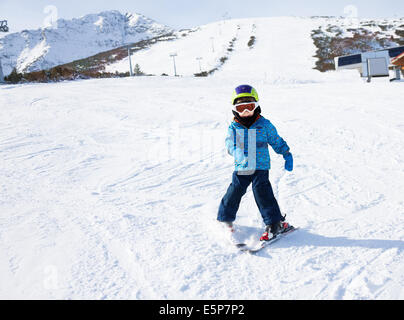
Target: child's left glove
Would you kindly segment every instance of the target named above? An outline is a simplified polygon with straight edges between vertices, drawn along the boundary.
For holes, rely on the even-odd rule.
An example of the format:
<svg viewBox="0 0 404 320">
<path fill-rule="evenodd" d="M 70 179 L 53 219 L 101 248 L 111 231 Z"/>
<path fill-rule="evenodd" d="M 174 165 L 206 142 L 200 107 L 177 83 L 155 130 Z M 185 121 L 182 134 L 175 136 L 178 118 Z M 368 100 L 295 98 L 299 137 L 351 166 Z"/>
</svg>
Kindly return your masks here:
<svg viewBox="0 0 404 320">
<path fill-rule="evenodd" d="M 289 152 L 288 152 L 283 155 L 283 156 L 285 160 L 285 170 L 292 172 L 293 170 L 293 157 L 291 153 Z"/>
</svg>

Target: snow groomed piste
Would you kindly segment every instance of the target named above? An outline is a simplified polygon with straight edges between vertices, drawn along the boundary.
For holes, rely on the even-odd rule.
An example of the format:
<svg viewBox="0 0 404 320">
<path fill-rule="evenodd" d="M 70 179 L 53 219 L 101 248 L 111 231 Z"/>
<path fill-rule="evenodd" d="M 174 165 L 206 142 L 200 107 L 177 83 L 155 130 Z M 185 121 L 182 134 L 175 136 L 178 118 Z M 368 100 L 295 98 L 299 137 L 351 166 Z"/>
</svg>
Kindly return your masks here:
<svg viewBox="0 0 404 320">
<path fill-rule="evenodd" d="M 291 18 L 270 18 L 226 21 L 240 26 L 237 39 L 226 63 L 211 77 L 141 77 L 54 83 L 0 86 L 0 194 L 0 297 L 10 299 L 275 299 L 402 299 L 404 282 L 403 263 L 404 233 L 403 228 L 404 116 L 402 110 L 402 83 L 381 81 L 366 84 L 352 71 L 321 73 L 313 69 L 315 50 L 310 34 L 314 23 L 311 19 Z M 226 154 L 223 141 L 232 116 L 229 98 L 233 89 L 241 83 L 251 83 L 260 93 L 262 112 L 288 140 L 293 151 L 295 166 L 293 173 L 285 173 L 283 159 L 273 153 L 270 179 L 282 211 L 300 230 L 254 255 L 247 255 L 223 241 L 223 234 L 215 221 L 219 202 L 227 187 L 233 170 L 233 159 Z M 246 243 L 253 243 L 264 229 L 250 188 L 241 204 L 237 222 L 238 234 Z M 253 24 L 256 41 L 252 49 L 248 45 Z"/>
</svg>

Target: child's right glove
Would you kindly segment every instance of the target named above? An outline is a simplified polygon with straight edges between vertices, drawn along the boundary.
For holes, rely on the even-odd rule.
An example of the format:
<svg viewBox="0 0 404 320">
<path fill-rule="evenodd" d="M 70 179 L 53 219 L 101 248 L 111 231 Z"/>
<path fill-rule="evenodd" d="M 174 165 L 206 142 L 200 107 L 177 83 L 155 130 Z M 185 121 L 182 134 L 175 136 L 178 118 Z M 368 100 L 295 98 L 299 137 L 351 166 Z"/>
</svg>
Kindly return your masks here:
<svg viewBox="0 0 404 320">
<path fill-rule="evenodd" d="M 238 148 L 237 148 L 234 155 L 235 159 L 239 166 L 240 165 L 244 167 L 247 167 L 248 165 L 248 158 L 244 155 L 244 151 L 242 149 Z"/>
<path fill-rule="evenodd" d="M 283 155 L 283 156 L 285 160 L 285 170 L 290 171 L 290 172 L 293 171 L 293 157 L 291 153 L 289 152 L 288 152 Z"/>
</svg>

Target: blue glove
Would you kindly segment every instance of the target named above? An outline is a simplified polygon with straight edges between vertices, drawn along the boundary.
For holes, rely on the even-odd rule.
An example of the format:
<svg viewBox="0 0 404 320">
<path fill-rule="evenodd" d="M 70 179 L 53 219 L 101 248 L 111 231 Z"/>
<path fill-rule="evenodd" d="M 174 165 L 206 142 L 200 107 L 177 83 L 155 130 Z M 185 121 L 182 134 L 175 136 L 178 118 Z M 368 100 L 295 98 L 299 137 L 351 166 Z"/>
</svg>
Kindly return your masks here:
<svg viewBox="0 0 404 320">
<path fill-rule="evenodd" d="M 285 160 L 285 170 L 290 171 L 290 172 L 293 171 L 293 157 L 291 153 L 289 152 L 287 152 L 287 153 L 283 155 L 283 156 Z"/>
</svg>

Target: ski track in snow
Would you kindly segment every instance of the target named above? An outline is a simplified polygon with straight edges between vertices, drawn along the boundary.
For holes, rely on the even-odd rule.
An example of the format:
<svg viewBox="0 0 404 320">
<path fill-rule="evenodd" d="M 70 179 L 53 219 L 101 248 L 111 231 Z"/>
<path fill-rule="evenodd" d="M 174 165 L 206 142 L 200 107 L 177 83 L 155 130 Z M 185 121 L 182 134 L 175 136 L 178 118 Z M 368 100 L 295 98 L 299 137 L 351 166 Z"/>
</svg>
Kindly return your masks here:
<svg viewBox="0 0 404 320">
<path fill-rule="evenodd" d="M 367 85 L 359 81 L 356 73 L 321 74 L 313 70 L 315 49 L 310 39 L 311 19 L 275 18 L 237 21 L 237 40 L 229 59 L 215 76 L 204 79 L 160 77 L 93 80 L 47 84 L 0 86 L 0 210 L 0 298 L 84 299 L 404 299 L 403 252 L 404 244 L 403 219 L 404 165 L 402 95 L 402 84 L 377 81 Z M 255 85 L 260 93 L 264 116 L 270 119 L 291 147 L 295 158 L 295 171 L 287 174 L 283 169 L 283 158 L 271 151 L 272 165 L 270 179 L 282 210 L 292 224 L 301 227 L 299 231 L 255 255 L 244 254 L 229 245 L 215 220 L 218 206 L 231 180 L 233 162 L 224 150 L 224 139 L 231 116 L 228 101 L 234 86 L 248 82 Z M 240 207 L 237 223 L 239 234 L 248 242 L 254 242 L 262 231 L 262 224 L 250 187 Z M 257 37 L 253 49 L 246 45 L 252 33 Z M 292 31 L 298 41 L 294 44 L 284 41 Z"/>
</svg>

